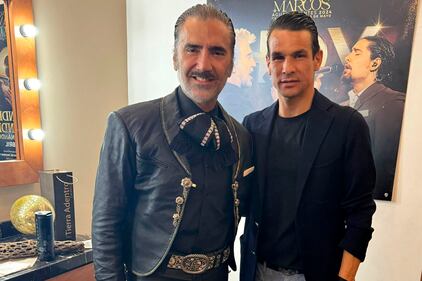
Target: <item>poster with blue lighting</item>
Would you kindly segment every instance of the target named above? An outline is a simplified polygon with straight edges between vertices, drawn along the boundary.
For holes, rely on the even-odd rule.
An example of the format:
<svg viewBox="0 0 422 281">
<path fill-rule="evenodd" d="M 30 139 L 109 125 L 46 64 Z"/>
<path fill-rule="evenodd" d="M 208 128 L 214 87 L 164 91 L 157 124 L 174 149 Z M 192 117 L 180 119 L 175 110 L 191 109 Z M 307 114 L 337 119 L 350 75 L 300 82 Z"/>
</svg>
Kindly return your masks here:
<svg viewBox="0 0 422 281">
<path fill-rule="evenodd" d="M 272 20 L 283 14 L 294 11 L 306 13 L 314 19 L 319 31 L 319 43 L 324 55 L 321 68 L 315 75 L 315 88 L 331 100 L 339 104 L 353 107 L 361 113 L 367 122 L 370 130 L 372 146 L 377 172 L 377 179 L 374 198 L 382 200 L 391 200 L 393 189 L 396 164 L 404 106 L 406 94 L 418 0 L 381 0 L 367 1 L 361 0 L 351 1 L 329 0 L 208 0 L 208 3 L 226 12 L 233 21 L 236 33 L 236 41 L 233 73 L 219 98 L 220 102 L 229 113 L 241 122 L 246 115 L 269 106 L 277 100 L 277 92 L 272 86 L 270 77 L 267 72 L 266 58 L 267 48 L 266 44 L 268 27 Z M 361 83 L 359 79 L 365 79 L 359 71 L 359 66 L 356 58 L 362 50 L 370 50 L 371 60 L 378 58 L 377 75 L 369 84 Z"/>
<path fill-rule="evenodd" d="M 5 15 L 5 4 L 0 0 L 0 161 L 9 160 L 16 160 L 16 147 L 14 130 L 13 111 L 13 105 L 12 107 L 13 98 L 10 86 L 8 54 L 7 37 Z"/>
</svg>

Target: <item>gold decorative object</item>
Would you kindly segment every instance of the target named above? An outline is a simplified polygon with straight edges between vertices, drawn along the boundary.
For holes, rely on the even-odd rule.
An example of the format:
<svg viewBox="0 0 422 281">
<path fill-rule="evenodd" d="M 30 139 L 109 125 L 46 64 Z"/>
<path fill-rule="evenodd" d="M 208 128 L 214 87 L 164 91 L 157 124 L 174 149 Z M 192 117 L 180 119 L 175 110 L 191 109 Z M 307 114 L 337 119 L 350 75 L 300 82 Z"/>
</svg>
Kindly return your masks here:
<svg viewBox="0 0 422 281">
<path fill-rule="evenodd" d="M 55 215 L 54 209 L 52 205 L 48 200 L 43 197 L 36 195 L 27 195 L 17 199 L 13 204 L 10 211 L 10 218 L 13 225 L 17 230 L 24 234 L 35 234 L 35 212 L 40 211 L 52 211 L 54 221 Z"/>
</svg>

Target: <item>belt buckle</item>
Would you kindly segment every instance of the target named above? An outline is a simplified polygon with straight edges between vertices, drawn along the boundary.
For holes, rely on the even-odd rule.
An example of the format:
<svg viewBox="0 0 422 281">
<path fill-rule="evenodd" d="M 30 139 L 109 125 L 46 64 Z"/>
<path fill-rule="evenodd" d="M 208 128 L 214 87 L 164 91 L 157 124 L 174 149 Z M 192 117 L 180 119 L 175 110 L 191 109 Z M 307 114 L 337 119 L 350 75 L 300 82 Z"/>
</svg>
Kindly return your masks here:
<svg viewBox="0 0 422 281">
<path fill-rule="evenodd" d="M 207 255 L 199 254 L 191 254 L 183 257 L 181 264 L 181 268 L 185 273 L 192 274 L 200 274 L 207 270 L 208 267 L 210 263 L 210 259 Z"/>
</svg>

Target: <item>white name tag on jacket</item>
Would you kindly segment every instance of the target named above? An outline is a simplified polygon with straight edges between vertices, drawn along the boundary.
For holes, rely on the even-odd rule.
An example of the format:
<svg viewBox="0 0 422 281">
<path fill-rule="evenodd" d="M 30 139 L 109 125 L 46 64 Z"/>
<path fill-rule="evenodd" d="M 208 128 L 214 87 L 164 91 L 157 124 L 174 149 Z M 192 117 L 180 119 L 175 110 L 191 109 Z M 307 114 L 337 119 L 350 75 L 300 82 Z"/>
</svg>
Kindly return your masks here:
<svg viewBox="0 0 422 281">
<path fill-rule="evenodd" d="M 244 170 L 243 173 L 243 177 L 245 177 L 254 171 L 255 167 L 253 166 L 251 166 L 251 167 Z"/>
</svg>

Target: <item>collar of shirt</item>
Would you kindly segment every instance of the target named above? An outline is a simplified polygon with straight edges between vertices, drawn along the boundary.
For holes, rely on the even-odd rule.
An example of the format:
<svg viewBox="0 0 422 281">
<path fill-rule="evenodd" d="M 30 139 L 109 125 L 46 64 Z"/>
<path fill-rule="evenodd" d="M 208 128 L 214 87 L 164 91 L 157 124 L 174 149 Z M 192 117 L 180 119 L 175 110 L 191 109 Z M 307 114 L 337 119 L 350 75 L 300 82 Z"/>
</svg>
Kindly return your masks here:
<svg viewBox="0 0 422 281">
<path fill-rule="evenodd" d="M 369 85 L 365 88 L 364 89 L 357 93 L 352 89 L 348 92 L 349 100 L 349 106 L 354 108 L 355 105 L 359 97 L 365 90 L 369 88 L 369 87 L 373 84 Z"/>
</svg>

